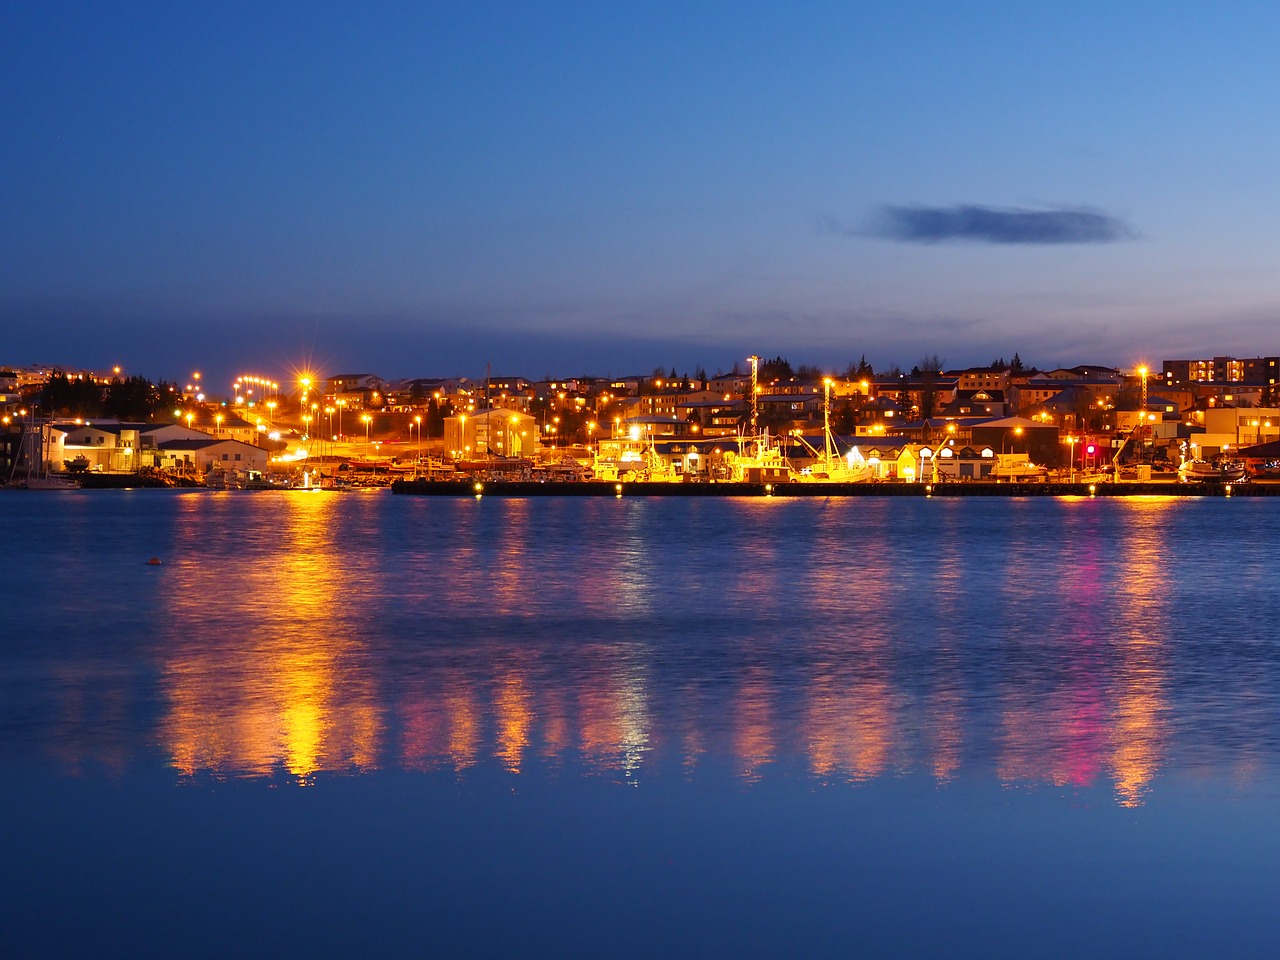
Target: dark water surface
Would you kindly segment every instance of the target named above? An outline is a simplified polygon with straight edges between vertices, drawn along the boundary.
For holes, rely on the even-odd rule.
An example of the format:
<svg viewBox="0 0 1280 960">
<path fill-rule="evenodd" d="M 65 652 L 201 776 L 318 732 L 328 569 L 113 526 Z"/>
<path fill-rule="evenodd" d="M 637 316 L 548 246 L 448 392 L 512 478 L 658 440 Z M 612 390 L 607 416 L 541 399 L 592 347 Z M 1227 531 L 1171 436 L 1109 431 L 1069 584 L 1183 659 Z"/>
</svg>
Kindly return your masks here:
<svg viewBox="0 0 1280 960">
<path fill-rule="evenodd" d="M 453 500 L 358 494 L 119 492 L 0 495 L 6 595 L 0 670 L 0 956 L 1137 956 L 1274 955 L 1280 851 L 1280 648 L 1276 570 L 1280 502 L 1240 499 Z"/>
</svg>

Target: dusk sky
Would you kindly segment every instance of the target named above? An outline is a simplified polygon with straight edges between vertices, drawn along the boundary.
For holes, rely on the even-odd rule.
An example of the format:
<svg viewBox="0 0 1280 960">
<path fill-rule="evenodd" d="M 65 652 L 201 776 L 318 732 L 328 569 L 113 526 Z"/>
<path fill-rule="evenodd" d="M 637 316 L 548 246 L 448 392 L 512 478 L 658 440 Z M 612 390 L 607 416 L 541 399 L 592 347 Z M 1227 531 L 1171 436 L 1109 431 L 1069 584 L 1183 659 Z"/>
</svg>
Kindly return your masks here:
<svg viewBox="0 0 1280 960">
<path fill-rule="evenodd" d="M 1082 362 L 1127 365 L 1179 356 L 1277 354 L 1279 224 L 1278 7 L 1274 4 L 1040 3 L 473 3 L 7 3 L 0 11 L 3 165 L 0 181 L 0 362 L 125 368 L 155 377 L 285 371 L 311 361 L 324 372 L 367 371 L 388 377 L 499 373 L 532 377 L 725 368 L 752 353 L 841 368 L 865 354 L 879 368 L 937 353 L 950 367 L 1019 355 L 1040 367 Z"/>
</svg>

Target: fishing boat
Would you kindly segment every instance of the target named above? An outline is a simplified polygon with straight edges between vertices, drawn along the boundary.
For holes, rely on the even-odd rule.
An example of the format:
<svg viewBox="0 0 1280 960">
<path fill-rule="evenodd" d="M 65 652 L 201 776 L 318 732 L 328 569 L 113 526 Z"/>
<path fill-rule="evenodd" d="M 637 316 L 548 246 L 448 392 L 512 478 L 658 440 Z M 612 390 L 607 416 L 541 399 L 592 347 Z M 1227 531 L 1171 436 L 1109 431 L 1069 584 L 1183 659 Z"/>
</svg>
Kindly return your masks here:
<svg viewBox="0 0 1280 960">
<path fill-rule="evenodd" d="M 1246 476 L 1246 466 L 1238 461 L 1230 460 L 1208 461 L 1193 459 L 1184 462 L 1179 468 L 1178 476 L 1180 482 L 1238 482 Z"/>
<path fill-rule="evenodd" d="M 724 462 L 729 474 L 729 481 L 751 483 L 774 483 L 785 482 L 795 479 L 798 475 L 778 444 L 771 439 L 767 429 L 753 438 L 740 436 L 738 440 L 739 450 L 736 454 L 732 451 L 724 453 Z"/>
<path fill-rule="evenodd" d="M 831 379 L 825 379 L 823 450 L 820 452 L 802 436 L 797 436 L 801 443 L 820 459 L 812 466 L 799 472 L 798 479 L 803 482 L 847 483 L 866 482 L 877 478 L 876 468 L 866 460 L 856 446 L 851 447 L 845 456 L 836 454 L 837 444 L 830 425 L 830 397 Z"/>
</svg>

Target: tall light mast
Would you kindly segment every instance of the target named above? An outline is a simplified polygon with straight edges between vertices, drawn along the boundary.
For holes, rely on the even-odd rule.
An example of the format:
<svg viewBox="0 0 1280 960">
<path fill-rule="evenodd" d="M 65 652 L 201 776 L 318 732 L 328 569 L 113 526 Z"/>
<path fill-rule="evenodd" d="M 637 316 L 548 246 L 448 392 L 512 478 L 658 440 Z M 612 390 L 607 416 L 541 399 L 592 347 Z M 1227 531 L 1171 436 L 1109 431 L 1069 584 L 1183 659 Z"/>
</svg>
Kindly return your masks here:
<svg viewBox="0 0 1280 960">
<path fill-rule="evenodd" d="M 1138 435 L 1140 447 L 1139 457 L 1140 461 L 1145 462 L 1146 443 L 1145 439 L 1147 424 L 1148 384 L 1148 368 L 1144 365 L 1137 369 L 1141 379 L 1140 408 L 1140 424 L 1142 428 Z"/>
<path fill-rule="evenodd" d="M 752 355 L 748 359 L 751 364 L 751 429 L 752 437 L 758 441 L 758 374 L 759 356 Z"/>
</svg>

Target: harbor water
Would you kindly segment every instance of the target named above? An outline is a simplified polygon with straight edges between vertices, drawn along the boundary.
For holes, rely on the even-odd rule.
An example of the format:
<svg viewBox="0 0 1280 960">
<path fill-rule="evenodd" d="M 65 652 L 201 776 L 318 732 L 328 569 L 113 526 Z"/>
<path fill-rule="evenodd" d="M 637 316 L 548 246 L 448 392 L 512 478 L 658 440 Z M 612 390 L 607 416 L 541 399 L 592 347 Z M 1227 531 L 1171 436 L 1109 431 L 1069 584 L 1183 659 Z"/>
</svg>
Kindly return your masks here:
<svg viewBox="0 0 1280 960">
<path fill-rule="evenodd" d="M 0 956 L 778 957 L 783 956 L 1181 957 L 1270 955 L 1280 844 L 1280 609 L 1275 572 L 1280 506 L 1273 498 L 436 498 L 367 493 L 123 491 L 0 495 L 6 602 L 0 645 Z"/>
</svg>

